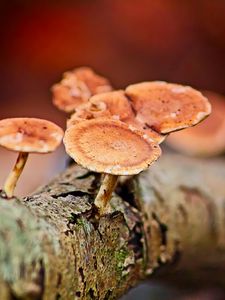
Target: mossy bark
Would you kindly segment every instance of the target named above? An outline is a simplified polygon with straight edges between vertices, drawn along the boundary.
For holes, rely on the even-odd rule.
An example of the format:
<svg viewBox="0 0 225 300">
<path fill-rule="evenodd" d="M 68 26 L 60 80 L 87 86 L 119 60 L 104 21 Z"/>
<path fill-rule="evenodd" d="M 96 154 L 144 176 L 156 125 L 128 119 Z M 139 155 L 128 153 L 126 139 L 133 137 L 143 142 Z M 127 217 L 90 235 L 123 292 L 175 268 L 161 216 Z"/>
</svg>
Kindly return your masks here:
<svg viewBox="0 0 225 300">
<path fill-rule="evenodd" d="M 225 162 L 218 160 L 209 161 L 190 159 L 175 155 L 166 155 L 149 170 L 134 178 L 121 178 L 120 182 L 107 210 L 107 214 L 101 217 L 97 216 L 93 202 L 99 187 L 100 176 L 76 166 L 71 167 L 64 173 L 31 196 L 21 200 L 16 199 L 9 201 L 1 199 L 0 210 L 0 299 L 44 299 L 48 300 L 71 299 L 117 299 L 131 287 L 136 285 L 142 280 L 149 278 L 169 279 L 176 282 L 190 279 L 204 282 L 208 280 L 225 287 L 224 273 L 225 269 Z"/>
</svg>

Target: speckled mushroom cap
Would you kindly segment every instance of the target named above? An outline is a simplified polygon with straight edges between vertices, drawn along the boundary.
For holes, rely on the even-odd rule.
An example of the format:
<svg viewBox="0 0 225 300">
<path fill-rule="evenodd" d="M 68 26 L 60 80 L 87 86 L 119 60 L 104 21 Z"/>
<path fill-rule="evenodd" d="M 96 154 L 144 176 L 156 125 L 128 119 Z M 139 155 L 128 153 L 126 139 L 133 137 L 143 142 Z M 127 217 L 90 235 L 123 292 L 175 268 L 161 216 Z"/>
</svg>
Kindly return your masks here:
<svg viewBox="0 0 225 300">
<path fill-rule="evenodd" d="M 10 118 L 6 119 L 0 120 L 0 145 L 10 150 L 21 152 L 46 153 L 54 151 L 58 147 L 62 140 L 63 136 L 63 131 L 60 127 L 53 123 L 49 121 L 41 119 L 33 118 Z"/>
<path fill-rule="evenodd" d="M 166 136 L 158 133 L 147 126 L 143 123 L 137 120 L 133 111 L 130 103 L 123 90 L 117 90 L 119 91 L 114 91 L 97 95 L 91 97 L 88 102 L 75 112 L 67 122 L 67 127 L 74 125 L 84 120 L 97 118 L 104 117 L 111 118 L 115 120 L 119 120 L 129 125 L 134 127 L 134 129 L 142 131 L 146 134 L 152 139 L 160 143 L 164 140 Z"/>
<path fill-rule="evenodd" d="M 81 121 L 91 119 L 98 118 L 102 118 L 102 117 L 115 119 L 119 120 L 124 121 L 129 118 L 133 118 L 135 117 L 128 99 L 127 98 L 122 90 L 117 90 L 119 91 L 115 91 L 99 94 L 91 97 L 88 102 L 84 104 L 79 106 L 74 114 L 70 118 L 67 122 L 67 127 L 74 125 Z"/>
<path fill-rule="evenodd" d="M 216 93 L 211 92 L 207 91 L 203 91 L 203 94 L 209 99 L 212 106 L 212 112 L 208 118 L 202 123 L 195 127 L 189 128 L 183 131 L 176 132 L 172 134 L 168 137 L 167 142 L 172 148 L 177 150 L 183 153 L 194 156 L 212 156 L 220 154 L 225 152 L 225 97 Z"/>
<path fill-rule="evenodd" d="M 204 97 L 201 93 L 190 87 L 158 81 L 153 82 L 145 82 L 128 86 L 125 91 L 132 103 L 132 105 L 137 115 L 137 119 L 145 123 L 156 131 L 164 134 L 192 126 L 198 123 L 209 115 L 211 111 L 211 107 L 206 97 Z"/>
<path fill-rule="evenodd" d="M 137 119 L 134 115 L 133 117 L 127 118 L 124 122 L 129 125 L 129 126 L 134 128 L 137 130 L 144 132 L 149 138 L 154 140 L 155 141 L 159 144 L 160 144 L 166 139 L 167 135 L 163 134 L 161 134 L 153 130 L 145 124 Z"/>
<path fill-rule="evenodd" d="M 130 104 L 128 99 L 125 94 L 126 93 L 122 90 L 116 90 L 118 91 L 113 91 L 106 93 L 99 94 L 94 96 L 89 99 L 90 103 L 96 105 L 101 103 L 105 103 L 107 111 L 108 110 L 112 116 L 118 116 L 119 120 L 123 121 L 128 118 L 132 117 L 134 115 Z"/>
<path fill-rule="evenodd" d="M 73 112 L 76 108 L 85 103 L 86 103 L 91 96 L 96 94 L 110 91 L 112 88 L 108 80 L 105 78 L 98 75 L 91 69 L 87 67 L 76 68 L 72 71 L 65 72 L 62 80 L 60 83 L 53 85 L 52 89 L 53 95 L 53 102 L 56 107 L 66 112 Z"/>
<path fill-rule="evenodd" d="M 107 173 L 117 175 L 128 175 L 137 174 L 147 168 L 156 160 L 157 160 L 161 153 L 160 147 L 146 135 L 130 127 L 126 124 L 120 121 L 116 120 L 100 118 L 81 122 L 67 129 L 64 138 L 64 142 L 66 151 L 77 163 L 90 170 L 101 173 Z"/>
<path fill-rule="evenodd" d="M 82 67 L 75 69 L 73 72 L 79 80 L 85 83 L 89 90 L 92 96 L 93 95 L 107 92 L 112 90 L 112 87 L 110 83 L 106 78 L 99 75 L 94 72 L 91 68 L 87 67 Z"/>
<path fill-rule="evenodd" d="M 112 117 L 110 112 L 109 111 L 106 107 L 105 103 L 101 102 L 95 104 L 91 104 L 88 100 L 88 102 L 78 108 L 71 116 L 67 121 L 67 128 L 76 124 L 79 122 L 96 118 L 105 117 L 110 118 Z"/>
</svg>

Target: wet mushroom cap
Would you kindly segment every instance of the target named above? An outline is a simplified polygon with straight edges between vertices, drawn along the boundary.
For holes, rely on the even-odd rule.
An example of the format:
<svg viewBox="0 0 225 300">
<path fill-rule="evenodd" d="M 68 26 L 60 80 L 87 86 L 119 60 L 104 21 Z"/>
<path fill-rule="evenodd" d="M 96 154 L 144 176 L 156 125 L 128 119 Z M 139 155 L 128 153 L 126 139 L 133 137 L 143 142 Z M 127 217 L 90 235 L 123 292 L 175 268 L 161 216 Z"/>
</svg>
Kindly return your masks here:
<svg viewBox="0 0 225 300">
<path fill-rule="evenodd" d="M 161 153 L 160 147 L 155 142 L 139 131 L 129 128 L 129 126 L 120 121 L 101 118 L 81 122 L 67 129 L 64 138 L 64 142 L 66 151 L 77 163 L 90 170 L 101 173 L 105 173 L 117 175 L 128 175 L 137 174 L 147 168 L 156 160 L 157 160 Z"/>
<path fill-rule="evenodd" d="M 195 125 L 209 115 L 211 111 L 211 107 L 206 97 L 204 97 L 201 93 L 190 87 L 158 81 L 153 82 L 145 82 L 128 86 L 125 91 L 131 102 L 134 110 L 135 110 L 137 119 L 146 124 L 157 132 L 165 134 L 168 133 Z"/>
<path fill-rule="evenodd" d="M 63 131 L 60 127 L 53 123 L 49 121 L 41 119 L 33 118 L 10 118 L 6 119 L 0 120 L 0 145 L 10 150 L 21 152 L 46 153 L 54 151 L 58 147 L 62 140 L 63 136 Z"/>
<path fill-rule="evenodd" d="M 56 84 L 52 86 L 53 98 L 53 102 L 55 106 L 61 110 L 68 112 L 72 112 L 78 107 L 83 104 L 87 102 L 90 97 L 95 94 L 106 92 L 111 90 L 112 88 L 108 80 L 105 78 L 98 75 L 92 70 L 86 67 L 81 67 L 83 68 L 78 68 L 64 73 L 63 78 L 61 82 Z"/>
<path fill-rule="evenodd" d="M 167 144 L 172 148 L 181 152 L 189 155 L 202 156 L 211 156 L 219 154 L 225 152 L 225 97 L 221 95 L 212 92 L 206 91 L 202 93 L 209 99 L 212 106 L 212 112 L 208 118 L 203 122 L 196 126 L 182 131 L 176 132 L 170 135 L 167 140 Z"/>
</svg>

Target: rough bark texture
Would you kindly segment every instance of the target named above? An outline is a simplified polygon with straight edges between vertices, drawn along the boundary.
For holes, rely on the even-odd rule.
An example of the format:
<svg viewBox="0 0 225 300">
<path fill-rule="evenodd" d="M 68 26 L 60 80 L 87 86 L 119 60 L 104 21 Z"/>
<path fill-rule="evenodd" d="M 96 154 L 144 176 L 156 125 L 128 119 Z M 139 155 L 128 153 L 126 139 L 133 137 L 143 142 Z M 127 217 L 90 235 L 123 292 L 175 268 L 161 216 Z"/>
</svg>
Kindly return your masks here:
<svg viewBox="0 0 225 300">
<path fill-rule="evenodd" d="M 187 282 L 191 277 L 194 282 L 210 282 L 224 286 L 225 254 L 225 164 L 222 159 L 210 161 L 190 159 L 175 155 L 166 155 L 149 170 L 134 178 L 122 178 L 110 203 L 107 215 L 100 218 L 96 216 L 93 201 L 99 186 L 100 176 L 76 166 L 71 167 L 60 176 L 28 198 L 21 200 L 0 201 L 0 299 L 44 299 L 53 300 L 66 299 L 116 299 L 130 288 L 146 278 L 160 278 Z"/>
</svg>

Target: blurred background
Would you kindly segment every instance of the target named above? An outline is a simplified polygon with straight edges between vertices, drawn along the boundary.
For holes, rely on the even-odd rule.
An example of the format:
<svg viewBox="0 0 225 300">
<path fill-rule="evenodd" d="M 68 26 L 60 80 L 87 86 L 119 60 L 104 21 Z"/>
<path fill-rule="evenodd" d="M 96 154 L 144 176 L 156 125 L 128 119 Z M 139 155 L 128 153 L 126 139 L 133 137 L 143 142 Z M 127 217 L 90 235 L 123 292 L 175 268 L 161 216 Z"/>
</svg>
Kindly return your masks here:
<svg viewBox="0 0 225 300">
<path fill-rule="evenodd" d="M 0 118 L 20 116 L 29 116 L 45 118 L 55 122 L 61 126 L 65 125 L 66 115 L 58 111 L 51 103 L 50 86 L 60 80 L 62 73 L 75 67 L 85 65 L 93 67 L 96 71 L 110 79 L 116 88 L 121 88 L 131 83 L 147 80 L 163 80 L 190 85 L 201 90 L 210 90 L 225 96 L 225 0 L 92 0 L 36 1 L 20 0 L 0 1 L 0 104 Z M 53 154 L 43 156 L 31 155 L 27 164 L 16 191 L 16 195 L 26 195 L 48 180 L 65 167 L 66 158 L 63 147 Z M 0 153 L 1 161 L 0 184 L 2 185 L 8 171 L 14 163 L 15 157 L 14 153 L 1 149 Z M 225 299 L 218 292 L 211 297 L 208 292 L 204 298 L 200 295 L 193 299 Z M 166 296 L 162 297 L 155 293 L 151 299 L 179 299 Z M 145 289 L 141 299 L 150 299 Z M 129 299 L 137 299 L 133 298 L 130 294 Z"/>
</svg>

